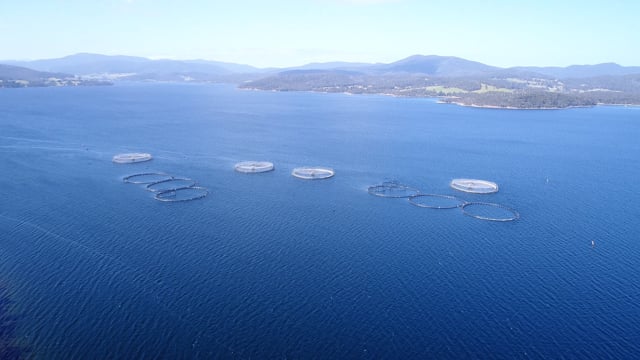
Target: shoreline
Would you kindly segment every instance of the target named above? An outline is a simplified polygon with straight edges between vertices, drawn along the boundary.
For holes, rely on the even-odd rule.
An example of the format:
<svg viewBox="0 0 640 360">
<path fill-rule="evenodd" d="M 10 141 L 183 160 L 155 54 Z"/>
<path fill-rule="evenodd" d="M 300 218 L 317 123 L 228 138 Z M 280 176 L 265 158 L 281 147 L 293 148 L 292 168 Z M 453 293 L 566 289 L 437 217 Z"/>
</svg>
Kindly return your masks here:
<svg viewBox="0 0 640 360">
<path fill-rule="evenodd" d="M 342 94 L 350 96 L 359 95 L 366 95 L 383 96 L 401 98 L 432 99 L 436 99 L 438 104 L 453 105 L 482 109 L 513 110 L 561 110 L 581 108 L 591 108 L 599 106 L 633 107 L 640 107 L 640 104 L 618 104 L 598 103 L 594 105 L 576 105 L 564 107 L 509 107 L 494 105 L 464 104 L 466 103 L 451 101 L 443 101 L 442 98 L 447 98 L 443 96 L 424 97 L 420 96 L 406 96 L 389 93 L 363 93 L 341 92 L 320 91 L 314 90 L 292 90 L 262 89 L 250 87 L 237 87 L 238 89 L 245 90 L 260 91 L 283 92 L 304 92 L 330 94 Z"/>
<path fill-rule="evenodd" d="M 482 109 L 488 109 L 511 110 L 559 110 L 579 108 L 591 108 L 601 106 L 628 107 L 633 107 L 640 108 L 640 104 L 620 104 L 598 103 L 594 105 L 578 105 L 563 107 L 538 107 L 540 108 L 532 107 L 505 107 L 494 105 L 465 104 L 460 102 L 447 102 L 439 100 L 438 99 L 437 103 L 442 104 L 448 104 L 460 106 L 465 107 L 470 107 Z"/>
<path fill-rule="evenodd" d="M 563 107 L 515 107 L 492 105 L 466 104 L 459 102 L 452 102 L 438 101 L 439 104 L 447 104 L 460 106 L 465 107 L 469 107 L 481 109 L 487 109 L 510 110 L 560 110 L 578 108 L 592 108 L 601 104 L 591 105 L 578 105 Z M 639 104 L 635 106 L 640 106 Z"/>
</svg>

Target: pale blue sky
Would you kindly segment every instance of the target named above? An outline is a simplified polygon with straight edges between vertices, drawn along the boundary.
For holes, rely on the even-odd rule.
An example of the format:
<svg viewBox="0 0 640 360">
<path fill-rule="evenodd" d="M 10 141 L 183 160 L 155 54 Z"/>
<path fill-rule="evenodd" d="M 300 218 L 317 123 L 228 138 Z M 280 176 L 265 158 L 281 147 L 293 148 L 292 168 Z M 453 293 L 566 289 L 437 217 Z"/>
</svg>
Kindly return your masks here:
<svg viewBox="0 0 640 360">
<path fill-rule="evenodd" d="M 299 65 L 310 62 L 337 61 L 390 62 L 415 54 L 453 55 L 497 66 L 590 64 L 613 61 L 625 65 L 640 65 L 640 1 L 541 0 L 537 1 L 403 0 L 174 0 L 0 0 L 0 59 L 30 59 L 60 57 L 79 52 L 130 55 L 158 58 L 191 59 L 196 58 L 243 63 L 261 67 Z"/>
</svg>

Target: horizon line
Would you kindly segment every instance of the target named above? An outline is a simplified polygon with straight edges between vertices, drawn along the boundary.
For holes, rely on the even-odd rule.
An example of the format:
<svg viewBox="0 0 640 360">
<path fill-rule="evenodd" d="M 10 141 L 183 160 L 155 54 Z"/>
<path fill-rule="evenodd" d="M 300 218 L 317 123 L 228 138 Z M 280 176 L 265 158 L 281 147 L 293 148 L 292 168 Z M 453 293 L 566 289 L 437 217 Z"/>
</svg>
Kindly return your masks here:
<svg viewBox="0 0 640 360">
<path fill-rule="evenodd" d="M 84 52 L 80 51 L 75 53 L 58 57 L 53 57 L 22 59 L 1 59 L 0 64 L 6 61 L 13 62 L 31 62 L 49 60 L 56 60 L 81 55 L 93 55 L 111 57 L 127 57 L 144 59 L 152 61 L 163 61 L 161 60 L 186 62 L 193 61 L 201 61 L 222 63 L 252 67 L 258 70 L 281 69 L 301 67 L 314 64 L 329 64 L 334 63 L 357 64 L 369 65 L 388 64 L 408 59 L 412 57 L 428 57 L 455 58 L 478 63 L 493 67 L 505 69 L 525 67 L 532 67 L 545 68 L 549 67 L 556 68 L 565 68 L 573 66 L 617 65 L 623 67 L 639 67 L 640 65 L 623 65 L 614 61 L 609 61 L 597 63 L 576 63 L 564 66 L 560 65 L 526 65 L 504 66 L 491 65 L 483 62 L 453 55 L 420 54 L 418 53 L 403 57 L 390 62 L 344 61 L 346 60 L 312 61 L 297 65 L 284 66 L 282 65 L 261 67 L 242 62 L 201 58 L 181 58 L 169 56 L 148 56 L 117 54 L 109 54 L 90 52 Z"/>
</svg>

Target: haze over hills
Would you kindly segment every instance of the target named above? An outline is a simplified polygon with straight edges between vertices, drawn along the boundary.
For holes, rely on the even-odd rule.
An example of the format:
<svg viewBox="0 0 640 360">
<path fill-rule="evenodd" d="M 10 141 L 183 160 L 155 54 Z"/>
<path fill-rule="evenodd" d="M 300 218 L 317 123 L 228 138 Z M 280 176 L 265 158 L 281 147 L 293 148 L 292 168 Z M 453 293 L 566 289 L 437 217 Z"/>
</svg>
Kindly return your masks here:
<svg viewBox="0 0 640 360">
<path fill-rule="evenodd" d="M 260 72 L 260 69 L 245 65 L 223 62 L 200 60 L 174 60 L 162 59 L 154 60 L 141 57 L 129 56 L 116 56 L 82 53 L 59 58 L 28 61 L 7 61 L 3 63 L 31 68 L 36 70 L 72 73 L 78 75 L 111 74 L 139 74 L 143 73 L 158 74 L 193 73 L 212 75 L 227 75 L 235 73 L 251 73 Z"/>
<path fill-rule="evenodd" d="M 345 62 L 336 61 L 334 62 L 316 62 L 307 64 L 300 66 L 286 68 L 286 70 L 352 70 L 356 71 L 359 69 L 366 69 L 376 64 L 367 63 Z M 281 69 L 272 69 L 270 70 L 283 70 Z"/>
<path fill-rule="evenodd" d="M 640 73 L 640 66 L 625 67 L 614 63 L 601 63 L 603 64 L 587 65 L 573 65 L 566 67 L 518 67 L 510 68 L 515 70 L 533 72 L 557 78 L 585 78 L 599 76 L 611 76 L 637 74 Z"/>
<path fill-rule="evenodd" d="M 368 75 L 391 73 L 418 74 L 446 77 L 460 77 L 506 75 L 522 76 L 563 79 L 570 78 L 581 78 L 610 75 L 627 75 L 640 73 L 640 66 L 626 67 L 613 63 L 608 63 L 592 65 L 574 65 L 566 67 L 546 67 L 524 66 L 504 68 L 487 65 L 482 63 L 451 56 L 423 55 L 414 55 L 388 64 L 380 63 L 373 64 L 367 63 L 334 62 L 322 63 L 312 63 L 297 67 L 280 69 L 281 71 L 298 70 L 342 70 L 360 72 Z"/>
<path fill-rule="evenodd" d="M 0 67 L 0 87 L 69 85 L 92 84 L 90 80 L 197 82 L 222 82 L 239 84 L 243 88 L 284 91 L 309 91 L 381 94 L 400 96 L 430 97 L 439 96 L 444 101 L 466 105 L 523 108 L 552 108 L 604 104 L 640 104 L 640 67 L 626 67 L 611 63 L 592 65 L 575 65 L 567 67 L 523 67 L 501 68 L 452 56 L 416 55 L 390 63 L 356 63 L 344 62 L 314 63 L 291 68 L 261 69 L 245 65 L 205 60 L 156 60 L 131 56 L 114 56 L 82 53 L 61 58 L 29 61 L 3 61 L 23 68 Z M 66 78 L 67 82 L 46 80 Z"/>
</svg>

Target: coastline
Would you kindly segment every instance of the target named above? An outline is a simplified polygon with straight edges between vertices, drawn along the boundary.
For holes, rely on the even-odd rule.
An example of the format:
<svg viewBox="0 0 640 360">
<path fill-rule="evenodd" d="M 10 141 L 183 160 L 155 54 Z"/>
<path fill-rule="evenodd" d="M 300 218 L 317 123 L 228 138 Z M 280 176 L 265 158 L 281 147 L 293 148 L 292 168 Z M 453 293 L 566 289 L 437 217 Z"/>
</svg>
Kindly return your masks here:
<svg viewBox="0 0 640 360">
<path fill-rule="evenodd" d="M 492 105 L 467 104 L 459 102 L 448 102 L 440 100 L 436 103 L 443 104 L 447 104 L 468 107 L 483 109 L 488 109 L 511 110 L 560 110 L 578 108 L 591 108 L 602 104 L 592 105 L 578 105 L 563 107 L 508 107 Z M 640 106 L 639 104 L 635 106 Z"/>
<path fill-rule="evenodd" d="M 253 87 L 238 87 L 238 89 L 245 90 L 260 91 L 283 92 L 306 92 L 330 94 L 334 94 L 338 93 L 350 96 L 359 95 L 375 95 L 402 98 L 400 97 L 431 99 L 437 99 L 436 103 L 441 104 L 475 108 L 482 109 L 513 110 L 561 110 L 579 108 L 592 108 L 598 106 L 634 107 L 639 108 L 640 104 L 620 104 L 598 103 L 594 105 L 576 105 L 564 107 L 519 107 L 490 105 L 470 104 L 454 101 L 446 101 L 440 100 L 447 97 L 443 96 L 424 97 L 420 96 L 407 96 L 390 93 L 364 93 L 342 92 L 321 91 L 315 90 L 289 90 L 267 89 L 261 89 Z"/>
<path fill-rule="evenodd" d="M 437 103 L 442 104 L 448 104 L 466 107 L 470 107 L 484 109 L 491 109 L 514 110 L 559 110 L 579 108 L 590 108 L 602 106 L 627 107 L 631 107 L 640 108 L 640 104 L 618 104 L 602 103 L 598 103 L 594 105 L 578 105 L 563 107 L 520 107 L 505 107 L 493 105 L 466 104 L 459 102 L 449 102 L 438 100 Z"/>
</svg>

